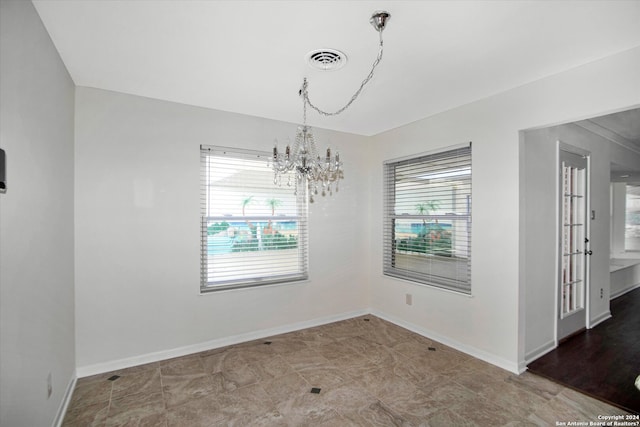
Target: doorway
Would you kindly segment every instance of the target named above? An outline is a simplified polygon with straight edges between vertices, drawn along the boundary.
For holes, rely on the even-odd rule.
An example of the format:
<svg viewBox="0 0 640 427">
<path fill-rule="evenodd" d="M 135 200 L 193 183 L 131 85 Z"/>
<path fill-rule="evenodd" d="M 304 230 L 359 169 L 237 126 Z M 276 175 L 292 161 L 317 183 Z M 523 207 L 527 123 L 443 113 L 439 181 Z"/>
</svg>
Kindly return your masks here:
<svg viewBox="0 0 640 427">
<path fill-rule="evenodd" d="M 625 175 L 627 181 L 640 182 L 640 107 L 634 109 L 570 123 L 525 130 L 521 134 L 521 192 L 520 217 L 522 302 L 523 306 L 522 327 L 525 335 L 522 344 L 523 366 L 555 349 L 562 338 L 581 328 L 593 328 L 611 317 L 610 298 L 612 291 L 610 270 L 611 212 L 611 185 L 614 175 Z M 561 207 L 564 202 L 560 186 L 562 165 L 561 152 L 569 152 L 577 162 L 587 162 L 588 201 L 583 213 L 588 217 L 585 223 L 585 247 L 575 249 L 586 253 L 593 249 L 593 256 L 583 255 L 581 259 L 587 269 L 585 273 L 586 286 L 569 294 L 568 307 L 562 312 L 562 270 Z M 579 256 L 575 255 L 574 265 L 578 267 Z M 573 315 L 587 316 L 584 320 Z M 573 167 L 585 166 L 578 163 Z"/>
</svg>

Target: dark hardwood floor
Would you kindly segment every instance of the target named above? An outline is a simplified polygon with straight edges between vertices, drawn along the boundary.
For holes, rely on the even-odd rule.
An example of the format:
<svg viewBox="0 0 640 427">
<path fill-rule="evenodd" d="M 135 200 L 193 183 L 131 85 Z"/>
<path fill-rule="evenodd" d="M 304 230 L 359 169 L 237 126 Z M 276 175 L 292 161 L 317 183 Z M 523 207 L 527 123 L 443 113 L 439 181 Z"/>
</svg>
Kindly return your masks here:
<svg viewBox="0 0 640 427">
<path fill-rule="evenodd" d="M 528 365 L 529 371 L 557 382 L 636 414 L 640 414 L 640 392 L 633 383 L 640 372 L 640 287 L 611 301 L 611 309 L 612 317 L 594 328 L 583 332 L 570 338 L 556 349 Z"/>
</svg>

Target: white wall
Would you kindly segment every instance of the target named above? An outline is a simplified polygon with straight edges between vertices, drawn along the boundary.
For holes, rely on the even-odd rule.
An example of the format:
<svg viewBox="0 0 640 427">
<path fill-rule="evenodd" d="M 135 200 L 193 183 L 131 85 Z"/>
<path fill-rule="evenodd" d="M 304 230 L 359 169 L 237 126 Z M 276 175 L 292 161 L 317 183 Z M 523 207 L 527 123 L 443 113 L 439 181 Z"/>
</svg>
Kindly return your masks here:
<svg viewBox="0 0 640 427">
<path fill-rule="evenodd" d="M 520 198 L 528 195 L 520 193 L 520 160 L 523 153 L 519 145 L 519 130 L 587 118 L 640 103 L 640 77 L 636 71 L 640 66 L 640 47 L 621 53 L 416 122 L 373 137 L 375 149 L 370 184 L 372 189 L 371 212 L 382 212 L 382 162 L 387 159 L 404 156 L 473 140 L 473 193 L 472 298 L 382 276 L 380 264 L 374 264 L 376 270 L 372 275 L 372 306 L 381 314 L 512 371 L 523 370 L 525 347 L 525 270 L 536 267 L 530 258 L 520 260 L 521 243 L 527 235 L 520 235 Z M 382 214 L 371 217 L 372 261 L 382 260 Z M 413 306 L 405 305 L 405 293 L 413 293 Z"/>
<path fill-rule="evenodd" d="M 556 320 L 557 315 L 556 300 L 558 271 L 557 266 L 557 232 L 558 228 L 557 193 L 558 179 L 557 174 L 558 144 L 549 133 L 548 128 L 523 132 L 524 141 L 521 163 L 521 184 L 522 192 L 520 217 L 521 221 L 521 260 L 525 260 L 522 274 L 526 274 L 524 290 L 525 312 L 525 360 L 530 361 L 554 348 L 556 344 Z"/>
<path fill-rule="evenodd" d="M 260 335 L 260 331 L 294 327 L 348 315 L 368 309 L 366 267 L 369 239 L 366 232 L 368 197 L 367 177 L 366 138 L 353 135 L 317 130 L 316 140 L 322 148 L 330 137 L 332 147 L 338 148 L 345 163 L 345 177 L 339 192 L 330 197 L 319 197 L 310 207 L 310 282 L 221 292 L 199 295 L 199 144 L 205 144 L 271 150 L 275 137 L 282 141 L 295 135 L 296 125 L 99 90 L 79 87 L 76 91 L 76 265 L 77 361 L 80 376 L 112 368 L 194 351 L 223 342 Z M 135 192 L 144 189 L 144 198 Z"/>
<path fill-rule="evenodd" d="M 6 151 L 8 192 L 0 197 L 0 425 L 10 427 L 27 427 L 50 426 L 61 413 L 66 394 L 75 377 L 74 311 L 73 184 L 73 130 L 74 86 L 31 2 L 2 0 L 0 4 L 0 147 Z M 47 376 L 51 373 L 53 392 L 47 399 Z"/>
</svg>

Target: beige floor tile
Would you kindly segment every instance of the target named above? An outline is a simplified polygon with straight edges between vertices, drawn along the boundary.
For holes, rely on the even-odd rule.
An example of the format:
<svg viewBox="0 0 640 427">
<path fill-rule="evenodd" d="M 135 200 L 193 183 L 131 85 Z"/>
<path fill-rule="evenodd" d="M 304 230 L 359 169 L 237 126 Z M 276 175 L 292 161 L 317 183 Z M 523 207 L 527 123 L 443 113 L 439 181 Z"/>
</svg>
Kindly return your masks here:
<svg viewBox="0 0 640 427">
<path fill-rule="evenodd" d="M 453 411 L 447 408 L 443 408 L 438 410 L 426 417 L 425 424 L 430 427 L 449 427 L 453 426 L 460 427 L 475 427 L 478 425 L 473 421 L 465 418 Z"/>
<path fill-rule="evenodd" d="M 276 405 L 277 410 L 282 414 L 288 418 L 300 420 L 304 419 L 311 425 L 327 418 L 332 418 L 334 414 L 337 414 L 334 408 L 327 403 L 321 394 L 315 394 L 305 391 L 305 392 L 291 395 L 286 399 L 279 401 Z"/>
<path fill-rule="evenodd" d="M 109 401 L 97 403 L 84 406 L 70 407 L 65 415 L 62 426 L 65 427 L 100 427 L 105 425 L 109 408 Z"/>
<path fill-rule="evenodd" d="M 251 370 L 248 364 L 242 364 L 238 363 L 228 367 L 220 373 L 222 377 L 222 386 L 225 391 L 232 391 L 236 389 L 257 383 L 259 379 L 257 375 Z"/>
<path fill-rule="evenodd" d="M 63 427 L 110 426 L 195 427 L 202 426 L 405 426 L 482 426 L 526 427 L 555 425 L 556 421 L 597 421 L 597 415 L 625 414 L 623 411 L 529 373 L 516 375 L 399 327 L 374 316 L 368 315 L 334 323 L 185 356 L 79 379 L 63 423 Z M 108 380 L 114 373 L 120 376 L 115 381 Z M 312 393 L 312 388 L 318 388 L 320 393 Z"/>
<path fill-rule="evenodd" d="M 234 425 L 253 425 L 259 419 L 271 419 L 280 422 L 282 415 L 262 386 L 256 384 L 240 388 L 230 392 L 222 393 L 216 396 L 216 400 L 223 415 L 223 419 L 229 424 Z"/>
<path fill-rule="evenodd" d="M 172 408 L 186 403 L 192 400 L 207 396 L 215 395 L 223 391 L 223 384 L 220 373 L 215 374 L 197 374 L 174 376 L 163 376 L 162 381 L 162 386 L 163 396 L 166 408 Z"/>
<path fill-rule="evenodd" d="M 264 381 L 286 375 L 294 371 L 290 364 L 281 356 L 277 354 L 275 354 L 264 360 L 251 360 L 248 364 L 249 368 L 257 377 L 259 381 Z"/>
<path fill-rule="evenodd" d="M 342 416 L 333 410 L 320 413 L 314 413 L 310 415 L 292 415 L 286 416 L 287 424 L 288 426 L 297 427 L 297 426 L 304 427 L 350 427 L 359 425 Z"/>
<path fill-rule="evenodd" d="M 92 405 L 98 403 L 108 403 L 111 398 L 111 393 L 113 382 L 103 378 L 86 382 L 81 382 L 79 381 L 74 390 L 70 404 L 70 408 L 82 407 Z"/>
<path fill-rule="evenodd" d="M 440 372 L 444 374 L 455 370 L 468 359 L 457 352 L 446 351 L 441 348 L 433 346 L 430 346 L 431 349 L 435 348 L 435 350 L 428 350 L 414 358 L 415 361 Z"/>
<path fill-rule="evenodd" d="M 162 425 L 166 424 L 165 409 L 162 392 L 158 391 L 159 392 L 130 394 L 126 396 L 116 399 L 112 399 L 109 409 L 105 426 L 147 426 Z"/>
<path fill-rule="evenodd" d="M 378 426 L 382 427 L 391 426 L 395 426 L 410 427 L 411 425 L 409 421 L 393 411 L 393 410 L 381 402 L 376 400 L 375 402 L 363 408 L 361 408 L 355 413 L 347 411 L 345 412 L 341 412 L 343 416 L 360 426 Z"/>
<path fill-rule="evenodd" d="M 368 393 L 358 383 L 352 382 L 338 385 L 334 387 L 327 387 L 321 391 L 325 403 L 337 410 L 340 413 L 357 412 L 378 402 L 378 399 Z"/>
<path fill-rule="evenodd" d="M 295 371 L 329 365 L 329 360 L 320 354 L 313 348 L 306 347 L 306 348 L 288 353 L 282 354 L 282 356 Z"/>
<path fill-rule="evenodd" d="M 122 414 L 116 417 L 112 417 L 108 418 L 105 427 L 167 427 L 167 422 L 166 413 L 163 411 L 153 413 L 135 412 Z"/>
<path fill-rule="evenodd" d="M 329 366 L 322 366 L 318 367 L 314 367 L 299 370 L 298 373 L 313 387 L 326 389 L 331 387 L 335 387 L 352 381 L 351 377 L 347 375 L 344 371 L 337 367 Z"/>
<path fill-rule="evenodd" d="M 427 351 L 429 347 L 432 347 L 433 343 L 432 341 L 426 339 L 422 340 L 407 338 L 406 340 L 400 341 L 390 346 L 392 348 L 399 353 L 409 358 L 415 359 L 423 355 Z"/>
<path fill-rule="evenodd" d="M 506 410 L 500 406 L 490 401 L 474 395 L 469 399 L 462 401 L 453 402 L 450 406 L 446 407 L 458 416 L 479 426 L 503 426 L 522 418 Z"/>
<path fill-rule="evenodd" d="M 365 356 L 367 356 L 371 353 L 385 347 L 383 345 L 376 342 L 371 341 L 361 336 L 355 336 L 347 338 L 342 340 L 346 346 L 351 348 L 355 353 Z"/>
<path fill-rule="evenodd" d="M 150 369 L 138 371 L 129 371 L 129 373 L 123 372 L 119 379 L 113 380 L 112 399 L 117 399 L 135 393 L 161 391 L 161 386 L 160 371 L 158 367 L 154 369 Z"/>
<path fill-rule="evenodd" d="M 200 374 L 205 373 L 204 367 L 201 356 L 199 354 L 175 358 L 160 362 L 161 375 L 179 375 Z"/>
<path fill-rule="evenodd" d="M 512 383 L 501 381 L 500 382 L 492 383 L 477 394 L 492 402 L 504 409 L 522 418 L 526 418 L 539 407 L 543 406 L 547 403 L 548 399 L 540 395 L 531 392 Z"/>
<path fill-rule="evenodd" d="M 216 396 L 207 396 L 202 398 L 192 400 L 183 405 L 168 409 L 166 413 L 167 423 L 169 427 L 209 427 L 217 425 L 221 425 L 224 418 L 221 408 L 217 401 Z"/>
<path fill-rule="evenodd" d="M 359 379 L 364 373 L 378 369 L 381 367 L 373 363 L 366 356 L 359 354 L 352 354 L 336 359 L 332 362 L 353 379 Z"/>
<path fill-rule="evenodd" d="M 205 373 L 213 373 L 222 372 L 228 365 L 230 366 L 238 362 L 240 352 L 235 349 L 224 351 L 220 351 L 213 353 L 206 352 L 206 355 L 201 356 L 201 362 Z M 242 364 L 246 362 L 242 359 L 239 363 Z"/>
<path fill-rule="evenodd" d="M 420 365 L 413 361 L 408 361 L 406 365 L 402 366 L 398 366 L 394 368 L 394 374 L 401 378 L 407 380 L 413 384 L 419 389 L 425 392 L 428 392 L 451 380 L 448 377 L 437 373 L 427 367 L 420 366 Z"/>
<path fill-rule="evenodd" d="M 558 395 L 562 391 L 563 387 L 556 383 L 539 376 L 533 374 L 529 372 L 525 372 L 519 375 L 509 374 L 505 380 L 506 381 L 515 384 L 524 389 L 543 397 L 548 400 Z"/>
<path fill-rule="evenodd" d="M 308 349 L 310 346 L 306 342 L 294 340 L 292 337 L 286 338 L 287 339 L 276 337 L 272 337 L 265 339 L 272 343 L 268 345 L 269 349 L 275 353 L 283 355 L 291 353 Z"/>
<path fill-rule="evenodd" d="M 277 405 L 290 399 L 294 396 L 310 393 L 312 386 L 301 376 L 297 373 L 294 372 L 262 383 L 263 389 L 267 392 L 273 403 Z"/>
<path fill-rule="evenodd" d="M 413 393 L 418 391 L 417 387 L 410 382 L 402 378 L 397 376 L 389 369 L 383 367 L 373 371 L 364 372 L 355 382 L 362 385 L 365 391 L 383 401 L 390 403 L 390 401 L 395 400 L 397 396 L 402 396 Z"/>
<path fill-rule="evenodd" d="M 384 403 L 403 419 L 408 421 L 412 425 L 420 426 L 426 424 L 428 417 L 438 410 L 443 409 L 442 402 L 431 400 L 427 394 L 417 389 L 406 388 L 400 390 L 393 395 L 386 396 L 380 400 Z"/>
<path fill-rule="evenodd" d="M 316 346 L 324 346 L 332 343 L 336 341 L 336 339 L 326 334 L 324 327 L 316 327 L 308 329 L 294 332 L 293 338 L 306 345 L 311 347 Z"/>
<path fill-rule="evenodd" d="M 338 340 L 333 340 L 327 344 L 319 345 L 311 347 L 320 355 L 330 360 L 337 359 L 346 356 L 351 356 L 361 354 L 348 344 L 351 338 L 343 338 Z"/>
</svg>

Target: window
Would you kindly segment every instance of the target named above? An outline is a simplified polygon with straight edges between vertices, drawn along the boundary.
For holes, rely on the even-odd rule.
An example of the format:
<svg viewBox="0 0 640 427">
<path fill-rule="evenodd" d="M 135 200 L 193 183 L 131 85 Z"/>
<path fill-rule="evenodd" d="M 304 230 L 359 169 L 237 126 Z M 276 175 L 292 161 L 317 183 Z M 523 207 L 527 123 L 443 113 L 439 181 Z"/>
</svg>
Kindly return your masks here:
<svg viewBox="0 0 640 427">
<path fill-rule="evenodd" d="M 305 192 L 296 196 L 292 187 L 275 185 L 273 171 L 268 167 L 269 153 L 219 147 L 201 146 L 201 292 L 245 287 L 308 279 L 307 246 L 307 205 Z"/>
<path fill-rule="evenodd" d="M 383 271 L 385 275 L 469 294 L 471 293 L 470 269 L 471 265 L 471 144 L 444 151 L 384 162 L 384 248 Z"/>
<path fill-rule="evenodd" d="M 630 251 L 640 251 L 640 185 L 634 184 L 628 184 L 626 187 L 626 209 L 625 232 L 625 250 Z"/>
</svg>

